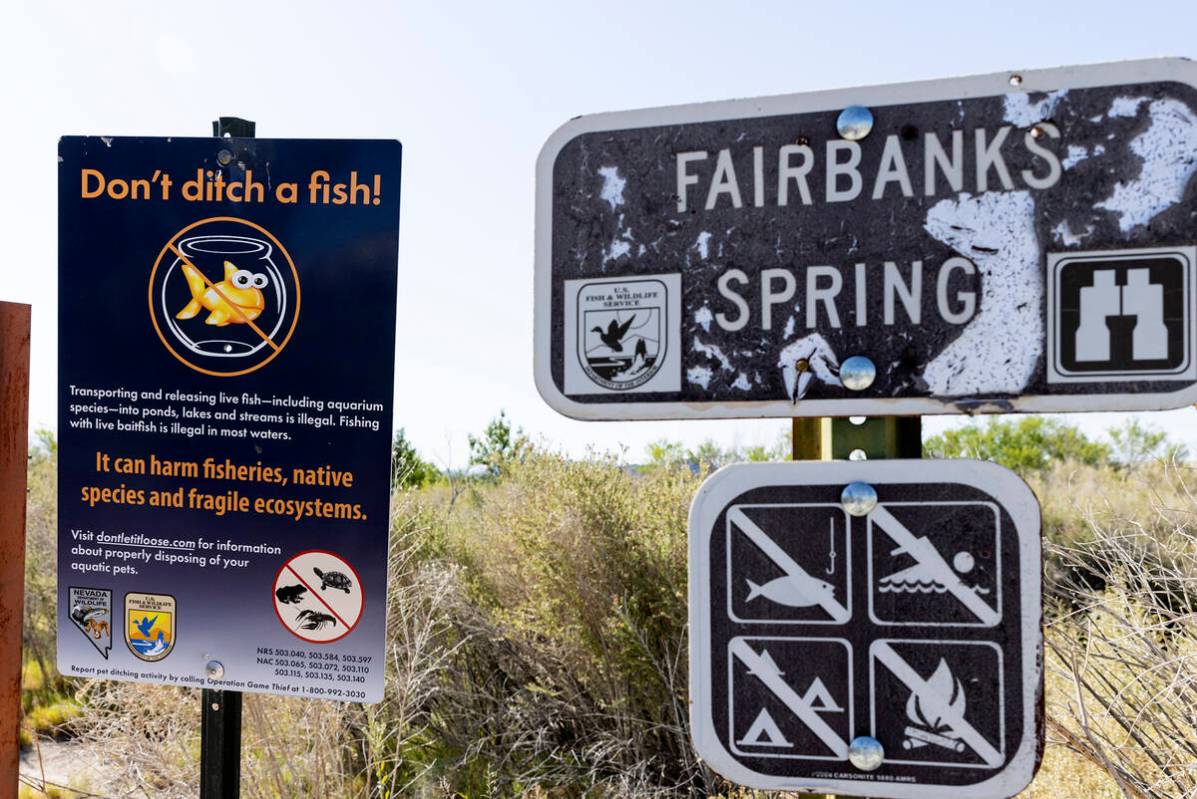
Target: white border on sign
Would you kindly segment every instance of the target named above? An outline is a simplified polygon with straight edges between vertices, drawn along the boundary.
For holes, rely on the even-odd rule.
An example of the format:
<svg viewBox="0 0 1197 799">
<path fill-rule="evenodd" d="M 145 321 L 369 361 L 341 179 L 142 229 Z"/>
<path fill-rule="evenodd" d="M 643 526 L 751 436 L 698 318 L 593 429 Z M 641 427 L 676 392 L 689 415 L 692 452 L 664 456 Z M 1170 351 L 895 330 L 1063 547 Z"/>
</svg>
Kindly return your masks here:
<svg viewBox="0 0 1197 799">
<path fill-rule="evenodd" d="M 696 494 L 689 513 L 689 540 L 690 718 L 693 742 L 698 755 L 720 774 L 738 784 L 762 790 L 813 789 L 865 797 L 886 797 L 890 799 L 1000 799 L 1017 794 L 1029 784 L 1035 772 L 1038 748 L 1036 722 L 1043 675 L 1040 657 L 1043 645 L 1042 626 L 1040 515 L 1039 503 L 1027 485 L 1011 471 L 992 463 L 972 460 L 889 460 L 881 461 L 829 461 L 735 464 L 722 468 L 705 481 Z M 878 485 L 942 483 L 965 485 L 987 493 L 1009 513 L 1018 539 L 1022 612 L 1020 623 L 1023 724 L 1017 748 L 1008 755 L 1005 767 L 984 781 L 967 786 L 804 778 L 797 780 L 756 772 L 740 763 L 723 745 L 712 719 L 712 681 L 710 632 L 710 537 L 719 514 L 746 491 L 767 486 L 846 485 L 856 480 Z"/>
<path fill-rule="evenodd" d="M 558 128 L 547 140 L 538 157 L 536 172 L 534 327 L 534 373 L 537 389 L 549 406 L 568 417 L 583 420 L 695 419 L 832 416 L 933 415 L 963 413 L 958 403 L 968 402 L 968 412 L 1050 412 L 1167 410 L 1197 403 L 1197 383 L 1173 392 L 1057 395 L 1031 395 L 1012 398 L 939 400 L 926 397 L 814 399 L 792 403 L 784 399 L 746 402 L 658 402 L 582 403 L 569 398 L 554 384 L 551 373 L 552 305 L 552 178 L 557 156 L 572 139 L 587 133 L 818 112 L 859 104 L 874 108 L 900 104 L 1000 96 L 1014 92 L 1031 93 L 1164 81 L 1182 82 L 1197 89 L 1197 63 L 1185 59 L 1161 58 L 1048 69 L 1019 70 L 966 77 L 596 114 L 575 118 Z M 1011 85 L 1010 76 L 1016 72 L 1022 79 L 1017 88 Z"/>
</svg>

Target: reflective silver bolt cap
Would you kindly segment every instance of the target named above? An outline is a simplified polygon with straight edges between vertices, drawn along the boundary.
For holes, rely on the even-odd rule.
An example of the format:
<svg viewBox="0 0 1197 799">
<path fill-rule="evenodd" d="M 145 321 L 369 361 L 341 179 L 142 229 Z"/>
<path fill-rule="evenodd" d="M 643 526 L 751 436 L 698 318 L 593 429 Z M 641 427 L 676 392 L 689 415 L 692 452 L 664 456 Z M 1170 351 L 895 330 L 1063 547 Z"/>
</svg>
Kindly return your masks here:
<svg viewBox="0 0 1197 799">
<path fill-rule="evenodd" d="M 854 105 L 842 110 L 837 119 L 837 131 L 842 138 L 853 141 L 858 141 L 868 136 L 873 127 L 874 119 L 870 110 L 864 106 Z"/>
<path fill-rule="evenodd" d="M 851 515 L 859 517 L 864 516 L 871 512 L 877 504 L 878 497 L 875 488 L 868 483 L 857 481 L 849 484 L 844 488 L 841 494 L 841 504 L 845 511 Z"/>
<path fill-rule="evenodd" d="M 873 737 L 861 736 L 853 739 L 849 745 L 848 758 L 852 765 L 862 771 L 871 772 L 881 766 L 884 760 L 884 750 L 880 742 Z"/>
<path fill-rule="evenodd" d="M 843 386 L 852 391 L 860 391 L 866 389 L 872 385 L 876 377 L 876 367 L 869 357 L 857 355 L 846 358 L 840 367 L 839 377 Z"/>
<path fill-rule="evenodd" d="M 205 671 L 208 678 L 215 680 L 223 679 L 224 673 L 224 666 L 220 661 L 214 660 L 210 660 L 205 665 Z"/>
</svg>

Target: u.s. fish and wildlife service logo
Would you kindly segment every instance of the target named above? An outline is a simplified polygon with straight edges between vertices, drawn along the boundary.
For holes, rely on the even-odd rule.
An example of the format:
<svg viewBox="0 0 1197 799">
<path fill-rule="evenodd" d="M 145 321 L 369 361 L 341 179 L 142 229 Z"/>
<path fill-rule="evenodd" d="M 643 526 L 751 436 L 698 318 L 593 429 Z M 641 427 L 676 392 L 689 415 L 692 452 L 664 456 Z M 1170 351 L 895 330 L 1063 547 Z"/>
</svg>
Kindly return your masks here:
<svg viewBox="0 0 1197 799">
<path fill-rule="evenodd" d="M 150 662 L 162 660 L 173 650 L 176 638 L 176 602 L 173 596 L 160 594 L 128 593 L 125 597 L 125 641 L 131 652 L 139 659 Z"/>
<path fill-rule="evenodd" d="M 77 587 L 69 587 L 69 616 L 73 625 L 80 631 L 106 660 L 112 645 L 112 591 L 108 589 Z"/>
<path fill-rule="evenodd" d="M 574 299 L 569 320 L 576 348 L 576 359 L 567 359 L 566 393 L 646 391 L 675 391 L 680 389 L 680 359 L 678 338 L 680 305 L 680 282 L 676 274 L 635 278 L 567 281 L 567 293 Z"/>
</svg>

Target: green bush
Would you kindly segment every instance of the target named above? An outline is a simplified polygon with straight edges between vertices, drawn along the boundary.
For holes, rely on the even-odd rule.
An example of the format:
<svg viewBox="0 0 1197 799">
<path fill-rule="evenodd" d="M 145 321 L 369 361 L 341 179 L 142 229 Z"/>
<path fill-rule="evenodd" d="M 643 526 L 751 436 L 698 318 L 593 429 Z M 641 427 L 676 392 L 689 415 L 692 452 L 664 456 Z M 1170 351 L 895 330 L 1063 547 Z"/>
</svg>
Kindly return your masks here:
<svg viewBox="0 0 1197 799">
<path fill-rule="evenodd" d="M 422 458 L 407 437 L 404 428 L 399 428 L 394 435 L 392 443 L 392 463 L 391 486 L 401 488 L 421 488 L 439 479 L 440 473 L 436 467 Z"/>
<path fill-rule="evenodd" d="M 1025 416 L 1014 420 L 991 418 L 984 424 L 971 423 L 928 438 L 924 443 L 924 456 L 932 458 L 970 458 L 992 461 L 1022 474 L 1046 470 L 1053 462 L 1071 462 L 1093 466 L 1100 466 L 1110 461 L 1112 452 L 1108 444 L 1090 439 L 1074 426 L 1057 419 L 1038 416 Z"/>
<path fill-rule="evenodd" d="M 69 734 L 69 724 L 80 715 L 80 705 L 74 699 L 62 701 L 47 705 L 39 705 L 33 708 L 25 714 L 25 725 L 31 733 L 39 736 L 56 738 L 65 736 Z"/>
</svg>

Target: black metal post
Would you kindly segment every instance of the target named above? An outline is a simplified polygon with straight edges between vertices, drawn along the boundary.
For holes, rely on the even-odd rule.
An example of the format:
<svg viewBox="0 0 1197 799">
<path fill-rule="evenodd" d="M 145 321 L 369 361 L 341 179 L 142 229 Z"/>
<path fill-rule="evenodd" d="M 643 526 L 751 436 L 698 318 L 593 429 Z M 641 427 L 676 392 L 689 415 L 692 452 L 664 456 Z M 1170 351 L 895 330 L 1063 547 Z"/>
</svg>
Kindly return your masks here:
<svg viewBox="0 0 1197 799">
<path fill-rule="evenodd" d="M 242 696 L 241 692 L 203 689 L 202 693 L 201 764 L 200 799 L 240 799 L 240 773 Z"/>
<path fill-rule="evenodd" d="M 256 134 L 256 122 L 236 117 L 221 117 L 212 122 L 213 136 L 220 137 L 253 138 Z"/>
<path fill-rule="evenodd" d="M 203 689 L 202 696 L 200 786 L 200 799 L 240 799 L 240 770 L 242 711 L 242 696 L 241 692 Z M 255 133 L 255 122 L 234 117 L 222 117 L 212 123 L 214 137 L 253 137 Z"/>
</svg>

